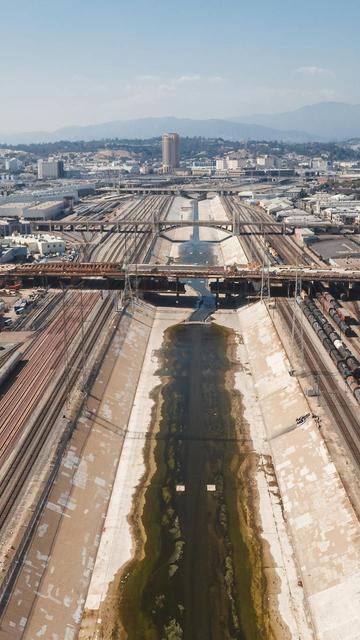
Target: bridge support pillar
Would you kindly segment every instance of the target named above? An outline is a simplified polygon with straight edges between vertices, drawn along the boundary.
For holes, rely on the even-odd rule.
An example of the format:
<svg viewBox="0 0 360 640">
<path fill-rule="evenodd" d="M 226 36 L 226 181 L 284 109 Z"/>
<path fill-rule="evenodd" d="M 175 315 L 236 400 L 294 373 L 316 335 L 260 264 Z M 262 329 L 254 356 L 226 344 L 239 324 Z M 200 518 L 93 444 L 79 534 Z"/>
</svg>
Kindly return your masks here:
<svg viewBox="0 0 360 640">
<path fill-rule="evenodd" d="M 158 216 L 155 215 L 155 212 L 153 212 L 152 215 L 152 232 L 153 236 L 155 236 L 157 232 L 158 228 Z"/>
<path fill-rule="evenodd" d="M 216 306 L 219 306 L 219 278 L 217 278 L 216 283 Z"/>
<path fill-rule="evenodd" d="M 236 236 L 236 216 L 235 209 L 233 209 L 232 214 L 232 231 Z"/>
</svg>

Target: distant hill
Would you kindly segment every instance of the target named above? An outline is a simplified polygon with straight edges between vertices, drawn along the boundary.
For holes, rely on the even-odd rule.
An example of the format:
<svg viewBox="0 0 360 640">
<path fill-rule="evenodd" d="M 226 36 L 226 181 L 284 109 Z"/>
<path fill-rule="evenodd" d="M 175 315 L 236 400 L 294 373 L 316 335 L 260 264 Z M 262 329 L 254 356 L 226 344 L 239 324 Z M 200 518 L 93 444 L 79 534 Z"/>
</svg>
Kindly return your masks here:
<svg viewBox="0 0 360 640">
<path fill-rule="evenodd" d="M 193 137 L 200 136 L 208 138 L 222 138 L 230 140 L 242 140 L 246 139 L 270 141 L 277 140 L 292 142 L 299 142 L 344 140 L 352 138 L 360 138 L 360 106 L 338 102 L 324 102 L 306 106 L 292 111 L 273 114 L 255 114 L 251 116 L 236 117 L 227 119 L 197 119 L 166 117 L 157 117 L 115 121 L 92 125 L 64 127 L 51 132 L 40 131 L 16 134 L 0 133 L 0 143 L 14 144 L 44 142 L 55 142 L 60 140 L 79 141 L 101 140 L 108 138 L 139 138 L 143 139 L 161 136 L 165 131 L 176 131 L 182 136 Z"/>
<path fill-rule="evenodd" d="M 342 140 L 360 137 L 360 105 L 337 102 L 322 102 L 317 104 L 305 106 L 295 110 L 282 113 L 270 114 L 255 114 L 251 116 L 239 117 L 230 119 L 231 121 L 245 123 L 249 124 L 253 123 L 267 127 L 284 130 L 298 130 L 306 132 L 307 134 L 320 140 Z"/>
<path fill-rule="evenodd" d="M 312 140 L 313 136 L 301 131 L 293 130 L 282 130 L 262 125 L 217 119 L 199 120 L 169 117 L 144 118 L 129 120 L 122 120 L 93 125 L 64 127 L 51 132 L 33 132 L 14 134 L 0 133 L 0 143 L 15 144 L 41 142 L 53 142 L 61 140 L 78 141 L 100 140 L 107 138 L 139 138 L 143 139 L 161 136 L 165 131 L 176 131 L 182 136 L 193 137 L 200 136 L 208 138 L 222 138 L 230 140 L 239 140 L 248 139 L 269 141 L 274 140 L 279 140 L 295 142 L 306 142 Z"/>
</svg>

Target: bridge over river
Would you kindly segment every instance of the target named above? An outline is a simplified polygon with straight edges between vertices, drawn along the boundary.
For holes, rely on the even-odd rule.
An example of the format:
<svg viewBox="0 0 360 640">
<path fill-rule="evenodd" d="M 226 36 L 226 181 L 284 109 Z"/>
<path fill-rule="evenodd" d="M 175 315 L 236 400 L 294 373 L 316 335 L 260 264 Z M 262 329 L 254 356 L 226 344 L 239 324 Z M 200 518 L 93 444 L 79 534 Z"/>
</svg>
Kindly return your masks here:
<svg viewBox="0 0 360 640">
<path fill-rule="evenodd" d="M 71 263 L 58 261 L 38 264 L 0 265 L 0 279 L 4 287 L 8 283 L 19 281 L 25 286 L 44 286 L 45 283 L 53 287 L 64 285 L 71 287 L 82 285 L 89 288 L 104 289 L 123 289 L 126 279 L 136 280 L 138 289 L 182 291 L 181 281 L 197 278 L 205 279 L 212 283 L 227 283 L 233 292 L 235 284 L 263 282 L 265 278 L 269 284 L 275 285 L 290 284 L 300 280 L 304 283 L 314 283 L 319 282 L 340 284 L 350 288 L 360 285 L 360 270 L 354 270 L 334 268 L 303 267 L 280 265 L 266 267 L 256 264 L 235 267 L 184 265 L 119 264 L 113 263 Z M 226 287 L 222 286 L 220 290 L 225 291 Z"/>
<path fill-rule="evenodd" d="M 152 232 L 156 234 L 176 228 L 193 227 L 215 228 L 233 233 L 237 235 L 268 234 L 292 234 L 295 228 L 309 228 L 337 232 L 347 229 L 358 232 L 358 227 L 354 225 L 337 224 L 326 221 L 309 222 L 304 220 L 293 224 L 283 222 L 244 220 L 240 220 L 238 215 L 234 215 L 232 218 L 222 219 L 196 220 L 179 220 L 159 219 L 155 217 L 151 220 L 141 221 L 137 219 L 125 218 L 112 221 L 96 220 L 46 220 L 30 221 L 31 232 L 60 232 L 64 231 L 122 233 L 147 233 Z"/>
</svg>

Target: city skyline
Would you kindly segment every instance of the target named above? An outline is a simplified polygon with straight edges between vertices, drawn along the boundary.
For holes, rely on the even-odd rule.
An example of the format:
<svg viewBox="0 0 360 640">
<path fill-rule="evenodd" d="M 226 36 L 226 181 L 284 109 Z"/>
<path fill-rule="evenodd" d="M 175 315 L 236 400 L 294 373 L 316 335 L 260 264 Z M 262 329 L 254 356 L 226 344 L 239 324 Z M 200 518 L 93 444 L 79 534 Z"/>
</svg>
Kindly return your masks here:
<svg viewBox="0 0 360 640">
<path fill-rule="evenodd" d="M 95 1 L 72 3 L 66 0 L 60 6 L 39 1 L 30 5 L 20 0 L 16 7 L 9 5 L 2 9 L 2 42 L 7 62 L 4 66 L 0 110 L 0 132 L 22 132 L 36 129 L 47 130 L 74 124 L 90 124 L 126 118 L 170 115 L 180 117 L 209 118 L 229 118 L 264 112 L 279 112 L 322 101 L 360 102 L 360 91 L 355 83 L 358 48 L 356 27 L 360 9 L 356 2 L 348 1 L 346 12 L 334 2 L 317 1 L 316 5 L 307 0 L 297 8 L 282 0 L 270 5 L 261 0 L 256 6 L 240 6 L 232 1 L 226 0 L 219 11 L 218 3 L 200 1 L 194 6 L 187 0 L 178 9 L 161 0 L 150 7 L 144 0 L 137 3 L 137 14 L 125 3 L 105 0 L 100 9 Z"/>
</svg>

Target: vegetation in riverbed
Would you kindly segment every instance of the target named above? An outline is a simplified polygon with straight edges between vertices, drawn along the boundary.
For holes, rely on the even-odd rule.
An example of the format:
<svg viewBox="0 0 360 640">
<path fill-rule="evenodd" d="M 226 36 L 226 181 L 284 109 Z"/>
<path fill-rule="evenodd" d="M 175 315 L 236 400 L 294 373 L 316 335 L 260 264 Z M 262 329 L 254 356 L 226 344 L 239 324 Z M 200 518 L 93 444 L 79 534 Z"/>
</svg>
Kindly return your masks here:
<svg viewBox="0 0 360 640">
<path fill-rule="evenodd" d="M 253 496 L 250 478 L 257 460 L 243 445 L 240 396 L 232 396 L 225 386 L 229 363 L 226 355 L 230 332 L 216 326 L 179 325 L 168 330 L 161 373 L 167 380 L 161 390 L 162 411 L 156 439 L 146 446 L 147 456 L 152 446 L 156 467 L 155 472 L 145 478 L 139 490 L 135 506 L 141 503 L 140 496 L 146 497 L 142 513 L 134 516 L 134 521 L 141 516 L 143 529 L 146 535 L 145 546 L 139 539 L 137 557 L 127 569 L 127 577 L 120 590 L 119 618 L 130 640 L 266 640 L 270 638 L 265 599 L 266 582 L 262 570 L 261 544 L 250 506 Z"/>
</svg>

